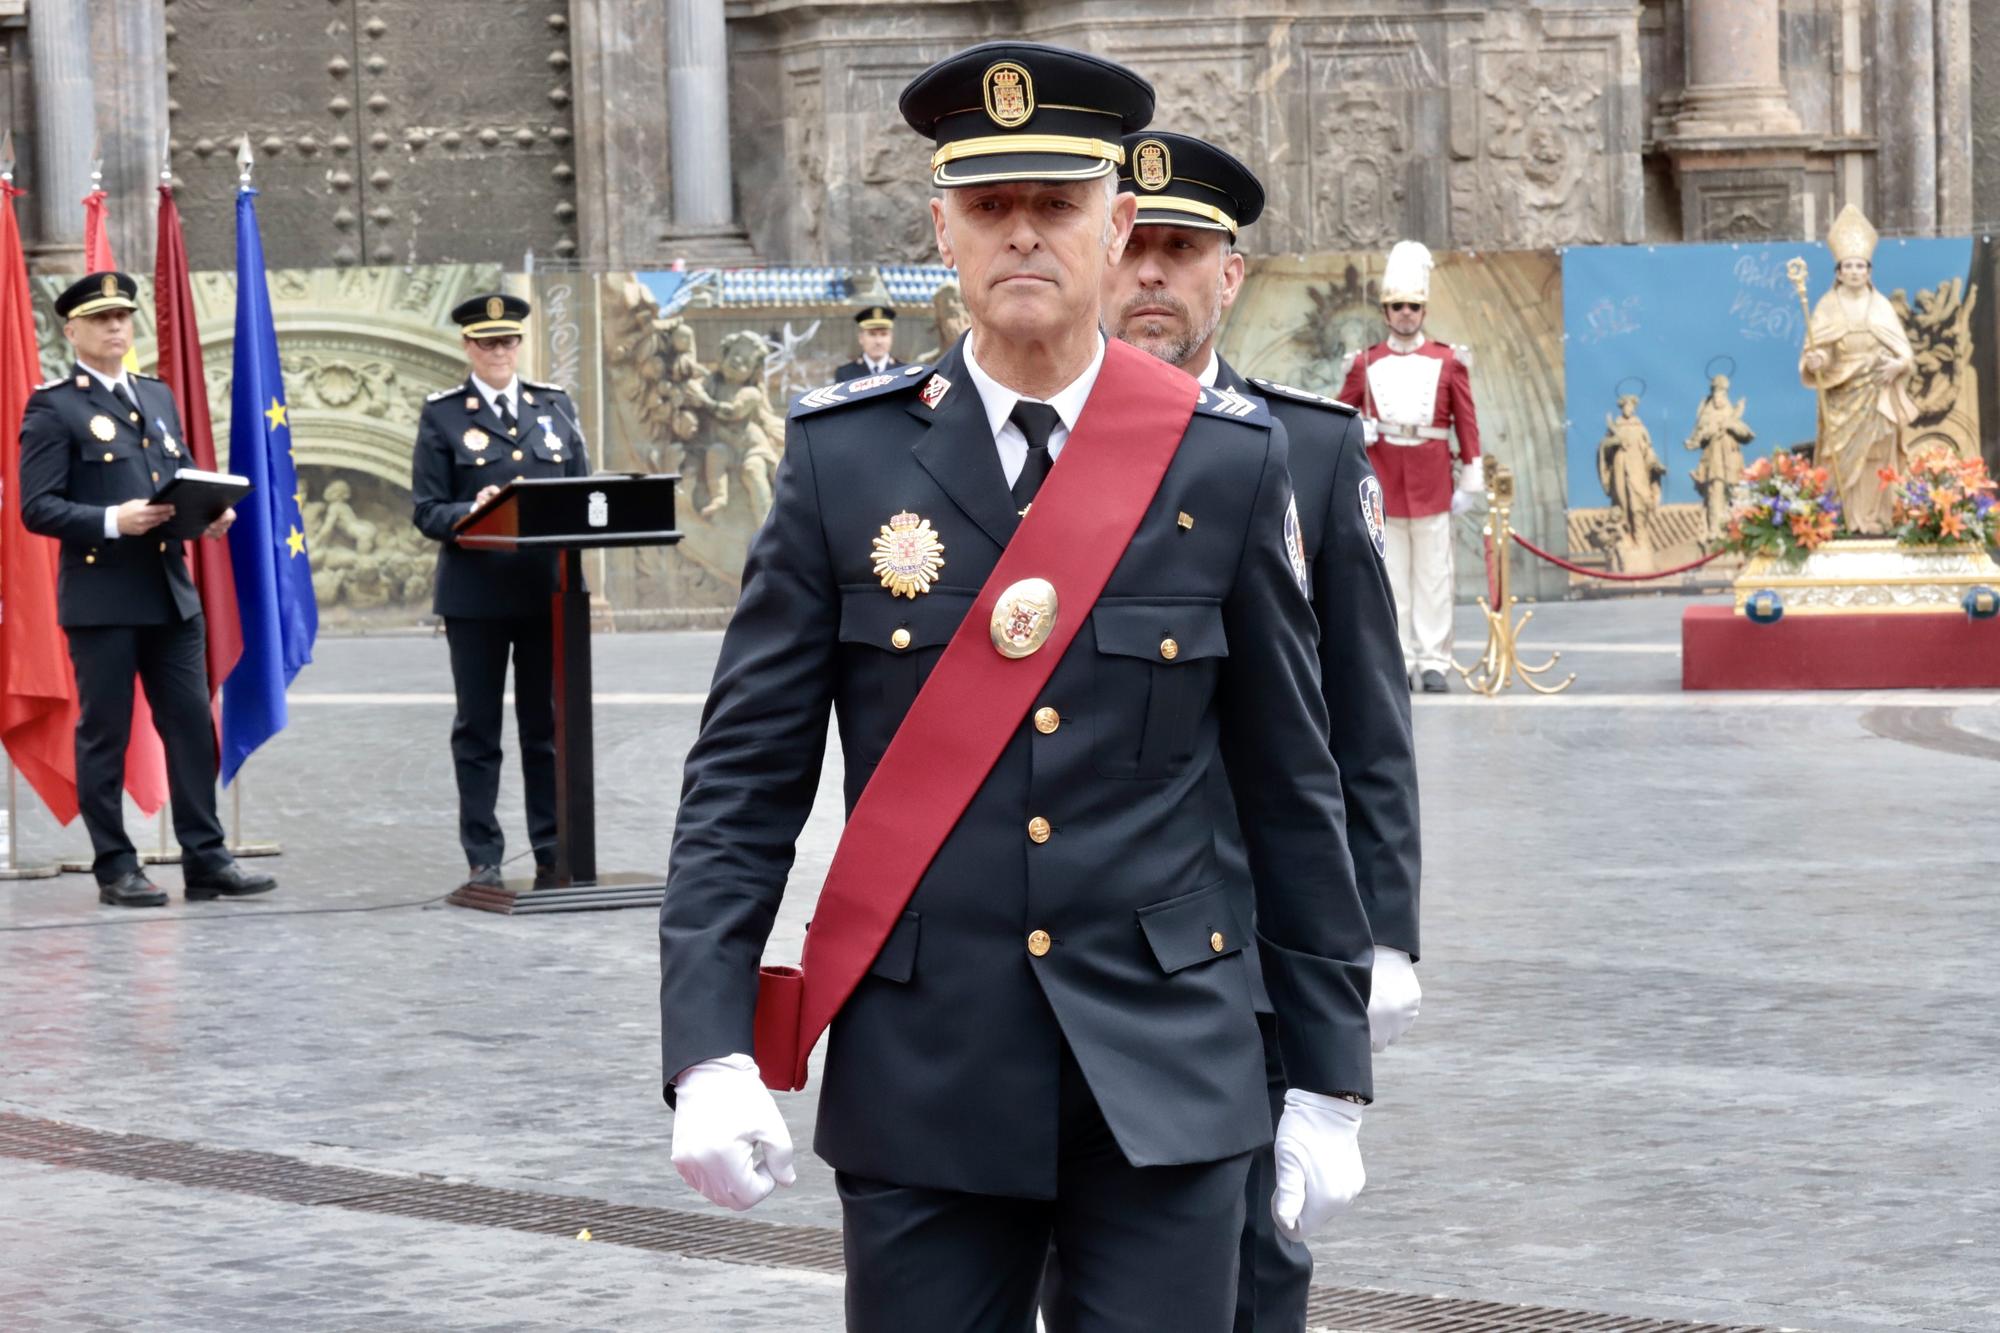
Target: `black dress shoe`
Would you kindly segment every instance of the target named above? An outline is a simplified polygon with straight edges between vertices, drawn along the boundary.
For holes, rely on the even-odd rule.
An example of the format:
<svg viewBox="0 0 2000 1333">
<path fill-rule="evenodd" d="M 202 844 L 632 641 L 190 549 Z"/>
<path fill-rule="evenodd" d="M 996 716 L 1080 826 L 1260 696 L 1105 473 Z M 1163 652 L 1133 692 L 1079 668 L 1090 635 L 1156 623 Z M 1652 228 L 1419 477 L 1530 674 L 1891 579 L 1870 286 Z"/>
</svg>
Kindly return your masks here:
<svg viewBox="0 0 2000 1333">
<path fill-rule="evenodd" d="M 136 869 L 126 873 L 108 884 L 100 884 L 99 893 L 101 904 L 135 908 L 166 906 L 167 895 L 148 879 L 142 871 Z"/>
<path fill-rule="evenodd" d="M 499 865 L 474 865 L 461 887 L 480 889 L 499 889 L 504 885 Z"/>
<path fill-rule="evenodd" d="M 219 868 L 202 874 L 187 876 L 184 880 L 184 897 L 191 901 L 213 899 L 223 897 L 245 897 L 266 893 L 278 887 L 274 876 L 245 872 L 237 862 L 231 861 Z"/>
<path fill-rule="evenodd" d="M 1422 674 L 1422 689 L 1424 693 L 1434 693 L 1443 694 L 1449 692 L 1448 684 L 1443 674 L 1435 669 L 1427 669 Z"/>
</svg>

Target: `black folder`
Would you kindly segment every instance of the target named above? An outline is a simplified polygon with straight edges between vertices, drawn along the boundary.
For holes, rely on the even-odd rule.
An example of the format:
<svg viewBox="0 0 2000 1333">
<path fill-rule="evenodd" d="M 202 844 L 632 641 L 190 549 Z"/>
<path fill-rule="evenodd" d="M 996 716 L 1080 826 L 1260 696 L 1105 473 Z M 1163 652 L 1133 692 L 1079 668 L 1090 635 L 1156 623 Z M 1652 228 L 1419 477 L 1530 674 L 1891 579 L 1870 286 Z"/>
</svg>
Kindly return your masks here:
<svg viewBox="0 0 2000 1333">
<path fill-rule="evenodd" d="M 252 489 L 250 481 L 243 476 L 183 468 L 152 497 L 152 503 L 175 505 L 176 514 L 154 531 L 170 538 L 191 539 L 200 537 L 210 525 Z"/>
</svg>

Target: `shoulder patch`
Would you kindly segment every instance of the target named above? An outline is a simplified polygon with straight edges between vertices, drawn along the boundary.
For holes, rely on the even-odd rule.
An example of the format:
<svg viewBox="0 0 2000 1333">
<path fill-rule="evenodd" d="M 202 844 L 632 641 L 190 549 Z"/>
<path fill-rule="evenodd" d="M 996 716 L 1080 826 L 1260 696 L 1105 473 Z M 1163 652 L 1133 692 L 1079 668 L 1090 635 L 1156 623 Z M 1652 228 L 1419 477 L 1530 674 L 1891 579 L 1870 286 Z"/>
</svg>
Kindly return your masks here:
<svg viewBox="0 0 2000 1333">
<path fill-rule="evenodd" d="M 896 393 L 917 388 L 929 366 L 913 364 L 897 368 L 887 373 L 843 382 L 835 382 L 807 392 L 794 399 L 789 408 L 789 417 L 798 417 L 876 397 L 886 397 Z"/>
<path fill-rule="evenodd" d="M 426 395 L 426 402 L 439 402 L 457 396 L 463 388 L 462 384 L 449 387 Z"/>
<path fill-rule="evenodd" d="M 1196 412 L 1266 427 L 1272 420 L 1266 407 L 1260 400 L 1247 397 L 1227 387 L 1202 387 L 1196 407 Z"/>
<path fill-rule="evenodd" d="M 1377 478 L 1371 473 L 1363 478 L 1359 484 L 1359 505 L 1365 529 L 1378 558 L 1385 558 L 1386 546 L 1386 527 L 1383 491 Z"/>
<path fill-rule="evenodd" d="M 1251 377 L 1248 382 L 1262 393 L 1292 401 L 1305 403 L 1329 409 L 1350 416 L 1359 416 L 1358 409 L 1341 401 L 1312 392 L 1260 378 Z"/>
</svg>

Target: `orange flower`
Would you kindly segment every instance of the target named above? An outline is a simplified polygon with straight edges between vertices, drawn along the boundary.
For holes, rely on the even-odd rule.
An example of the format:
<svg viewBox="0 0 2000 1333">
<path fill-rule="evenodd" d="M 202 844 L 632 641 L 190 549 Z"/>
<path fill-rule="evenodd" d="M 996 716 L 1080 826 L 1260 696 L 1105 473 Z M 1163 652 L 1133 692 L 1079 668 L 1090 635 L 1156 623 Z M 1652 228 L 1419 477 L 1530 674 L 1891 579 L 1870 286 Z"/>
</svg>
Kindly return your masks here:
<svg viewBox="0 0 2000 1333">
<path fill-rule="evenodd" d="M 1756 461 L 1746 468 L 1744 475 L 1745 480 L 1755 483 L 1765 481 L 1770 477 L 1772 470 L 1771 458 L 1767 457 Z"/>
<path fill-rule="evenodd" d="M 1939 525 L 1941 536 L 1950 537 L 1961 534 L 1965 527 L 1962 517 L 1958 512 L 1954 511 L 1944 514 Z"/>
<path fill-rule="evenodd" d="M 1815 485 L 1823 490 L 1830 480 L 1830 471 L 1824 467 L 1817 467 L 1812 470 L 1812 478 Z"/>
<path fill-rule="evenodd" d="M 1901 478 L 1893 469 L 1886 467 L 1878 469 L 1877 475 L 1881 487 L 1885 488 L 1898 483 Z"/>
</svg>

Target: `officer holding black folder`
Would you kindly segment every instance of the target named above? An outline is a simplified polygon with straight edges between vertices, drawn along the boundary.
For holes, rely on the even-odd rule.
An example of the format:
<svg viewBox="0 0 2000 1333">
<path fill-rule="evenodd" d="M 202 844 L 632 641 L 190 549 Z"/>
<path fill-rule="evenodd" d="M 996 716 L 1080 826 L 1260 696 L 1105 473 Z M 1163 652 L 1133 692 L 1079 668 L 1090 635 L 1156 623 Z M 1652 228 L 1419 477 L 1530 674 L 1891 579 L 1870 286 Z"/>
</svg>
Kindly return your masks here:
<svg viewBox="0 0 2000 1333">
<path fill-rule="evenodd" d="M 67 636 L 79 694 L 76 758 L 79 808 L 92 840 L 101 903 L 130 907 L 162 906 L 167 896 L 147 878 L 123 826 L 121 788 L 133 713 L 133 678 L 142 680 L 165 751 L 175 830 L 182 852 L 187 899 L 257 895 L 277 887 L 274 877 L 244 872 L 229 855 L 215 806 L 217 759 L 208 691 L 204 618 L 180 538 L 161 535 L 176 510 L 152 498 L 190 463 L 172 393 L 163 382 L 123 367 L 133 341 L 136 282 L 123 272 L 99 272 L 83 278 L 56 297 L 55 310 L 77 355 L 69 374 L 38 386 L 21 421 L 21 513 L 26 528 L 61 542 L 57 614 Z M 235 518 L 227 509 L 201 535 L 220 538 Z"/>
</svg>

